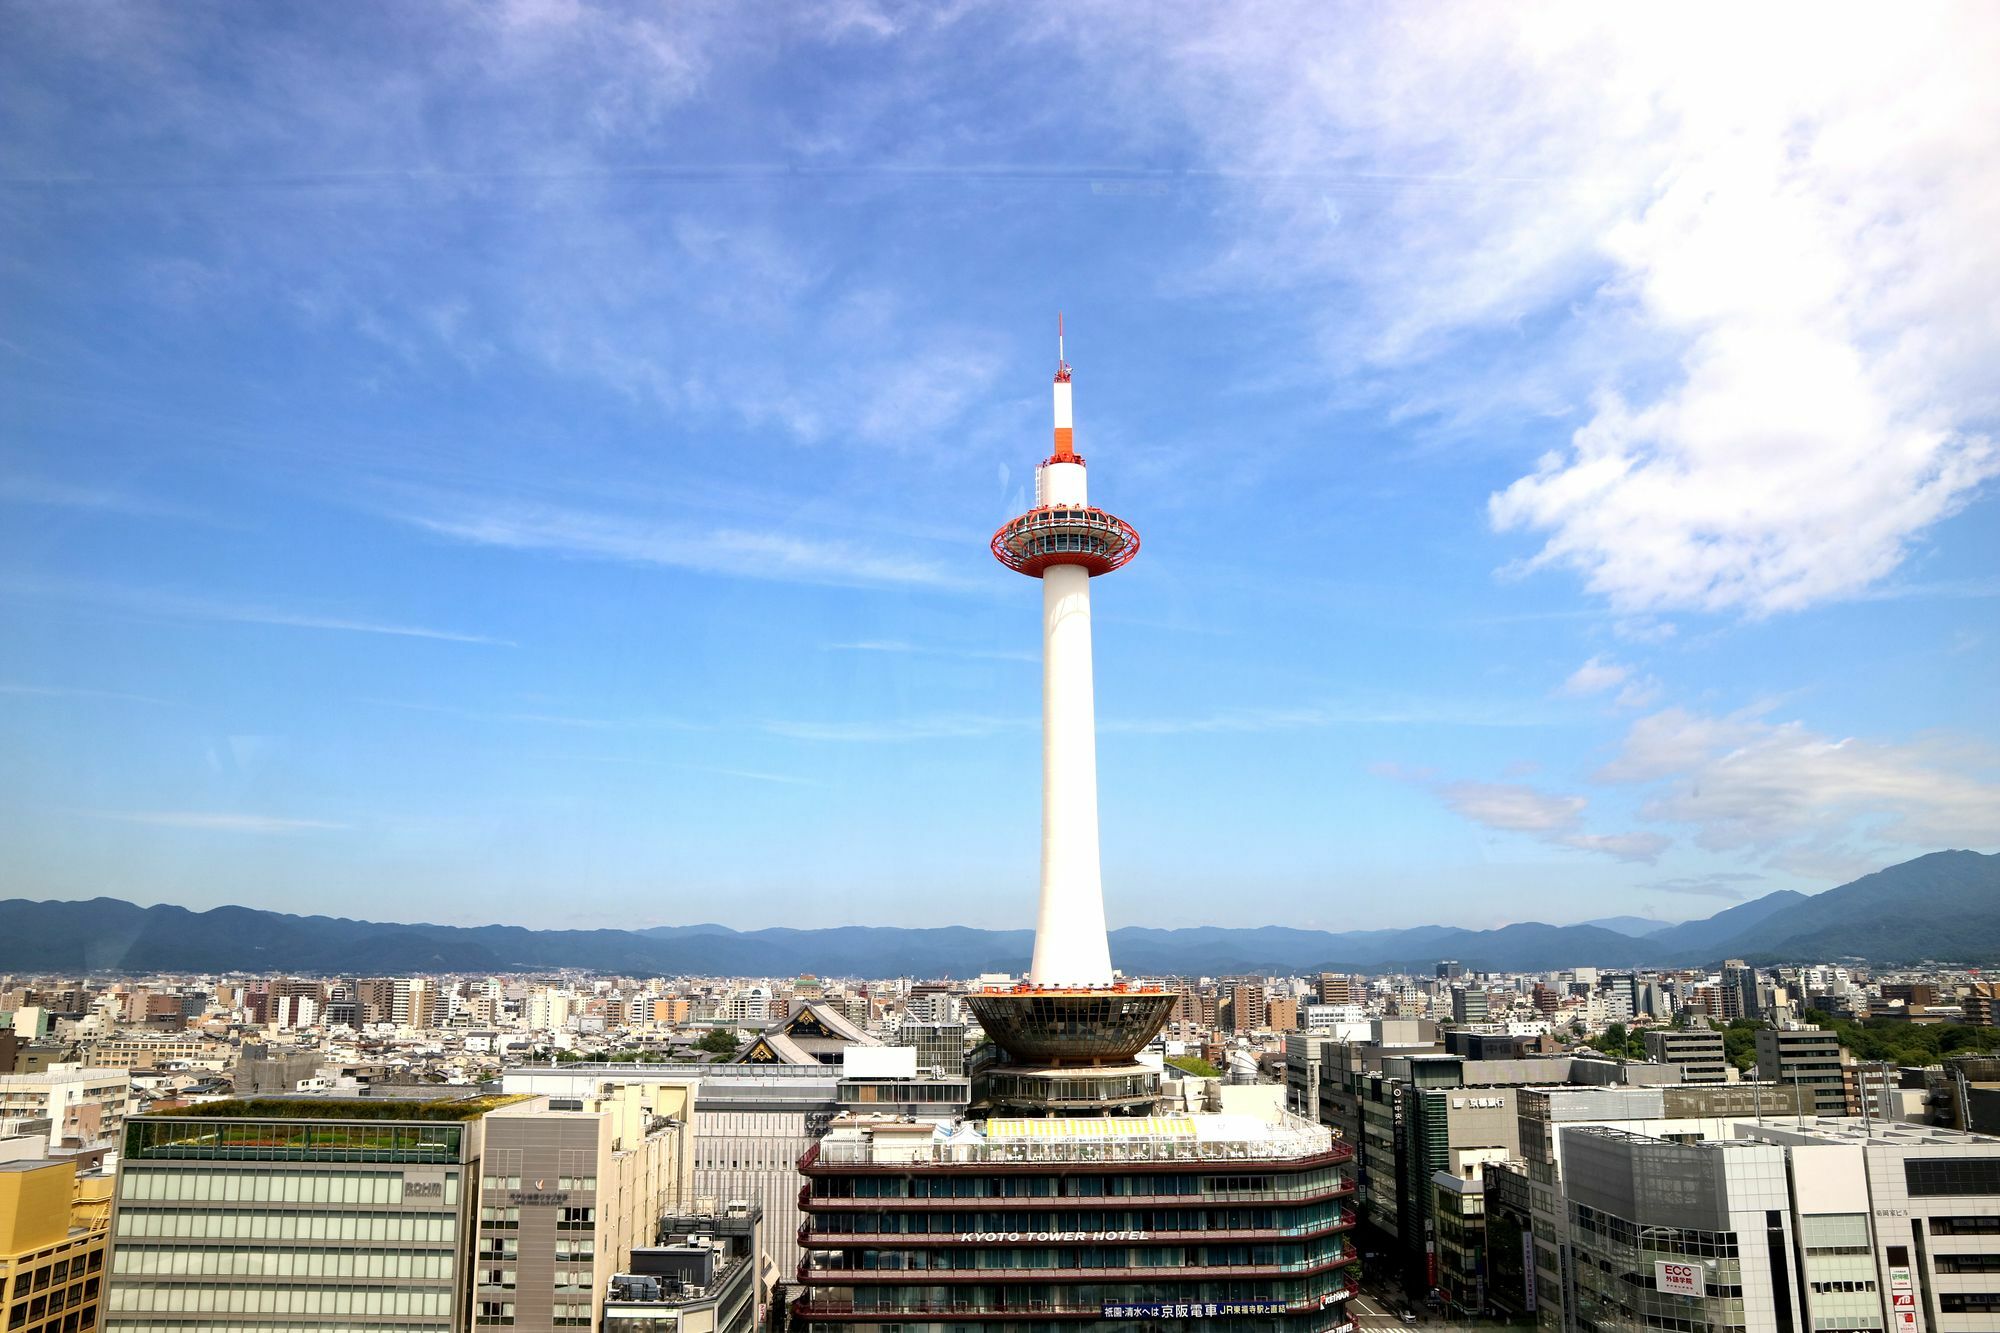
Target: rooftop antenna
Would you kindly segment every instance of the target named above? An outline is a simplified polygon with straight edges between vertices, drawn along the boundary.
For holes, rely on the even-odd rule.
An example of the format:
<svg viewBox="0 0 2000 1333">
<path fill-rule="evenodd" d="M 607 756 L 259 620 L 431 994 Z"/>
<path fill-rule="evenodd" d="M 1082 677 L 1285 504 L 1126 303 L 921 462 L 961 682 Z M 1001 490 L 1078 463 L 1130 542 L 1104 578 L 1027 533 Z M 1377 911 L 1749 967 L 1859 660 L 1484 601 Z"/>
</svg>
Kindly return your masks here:
<svg viewBox="0 0 2000 1333">
<path fill-rule="evenodd" d="M 1058 311 L 1058 367 L 1056 377 L 1058 381 L 1068 381 L 1070 377 L 1070 367 L 1066 360 L 1064 341 L 1064 321 L 1062 311 Z"/>
</svg>

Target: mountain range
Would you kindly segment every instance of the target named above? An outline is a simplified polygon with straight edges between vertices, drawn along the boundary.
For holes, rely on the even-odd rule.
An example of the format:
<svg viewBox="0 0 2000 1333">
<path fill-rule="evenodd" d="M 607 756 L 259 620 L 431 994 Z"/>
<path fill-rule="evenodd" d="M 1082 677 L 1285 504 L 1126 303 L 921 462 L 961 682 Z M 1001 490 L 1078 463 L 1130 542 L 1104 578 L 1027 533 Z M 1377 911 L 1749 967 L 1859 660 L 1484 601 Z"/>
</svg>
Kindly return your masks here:
<svg viewBox="0 0 2000 1333">
<path fill-rule="evenodd" d="M 381 923 L 226 906 L 202 912 L 101 898 L 84 901 L 0 900 L 0 970 L 67 973 L 247 972 L 363 975 L 411 972 L 500 972 L 569 969 L 631 975 L 936 977 L 1024 971 L 1032 949 L 1032 932 L 949 927 L 730 928 L 707 923 L 628 930 L 550 930 Z M 1696 966 L 1735 956 L 1751 961 L 1991 962 L 2000 959 L 2000 855 L 1959 850 L 1931 853 L 1814 895 L 1781 890 L 1697 920 L 1668 926 L 1627 917 L 1563 927 L 1530 921 L 1487 930 L 1434 926 L 1338 933 L 1282 927 L 1121 928 L 1110 933 L 1113 958 L 1131 975 L 1425 971 L 1449 957 L 1476 971 L 1542 971 L 1574 966 Z"/>
</svg>

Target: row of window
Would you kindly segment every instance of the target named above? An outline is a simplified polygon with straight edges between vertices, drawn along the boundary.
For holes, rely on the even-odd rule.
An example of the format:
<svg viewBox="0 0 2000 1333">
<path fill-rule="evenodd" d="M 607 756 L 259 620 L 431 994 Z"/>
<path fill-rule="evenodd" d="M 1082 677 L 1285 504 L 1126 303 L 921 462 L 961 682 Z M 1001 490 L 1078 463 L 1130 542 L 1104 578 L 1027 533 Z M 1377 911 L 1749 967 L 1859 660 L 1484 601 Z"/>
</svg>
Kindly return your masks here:
<svg viewBox="0 0 2000 1333">
<path fill-rule="evenodd" d="M 274 1277 L 299 1277 L 353 1279 L 448 1280 L 453 1274 L 453 1257 L 448 1251 L 418 1252 L 368 1249 L 313 1250 L 272 1250 L 205 1247 L 121 1245 L 114 1255 L 114 1272 L 122 1275 Z"/>
<path fill-rule="evenodd" d="M 2000 1214 L 1990 1215 L 1952 1216 L 1934 1216 L 1928 1219 L 1928 1226 L 1931 1234 L 1937 1236 L 1986 1235 L 2000 1235 Z"/>
<path fill-rule="evenodd" d="M 405 1182 L 401 1174 L 366 1172 L 320 1172 L 289 1170 L 206 1170 L 141 1169 L 124 1171 L 120 1184 L 121 1198 L 128 1201 L 231 1202 L 380 1205 L 399 1205 L 405 1203 Z M 445 1173 L 442 1195 L 430 1194 L 428 1199 L 448 1208 L 458 1204 L 458 1173 Z"/>
<path fill-rule="evenodd" d="M 353 1213 L 196 1212 L 131 1208 L 118 1213 L 117 1235 L 120 1240 L 159 1238 L 210 1240 L 244 1240 L 422 1244 L 449 1245 L 454 1241 L 453 1217 L 445 1214 Z"/>
<path fill-rule="evenodd" d="M 1327 1246 L 1221 1244 L 1200 1246 L 1107 1246 L 937 1249 L 852 1251 L 820 1256 L 819 1272 L 836 1274 L 841 1271 L 958 1271 L 1042 1269 L 1225 1267 L 1250 1265 L 1260 1267 L 1305 1267 L 1326 1263 L 1350 1253 L 1336 1242 Z"/>
<path fill-rule="evenodd" d="M 25 1327 L 29 1323 L 59 1314 L 65 1310 L 81 1307 L 95 1300 L 98 1294 L 100 1279 L 91 1277 L 87 1282 L 18 1301 L 9 1309 L 9 1330 Z"/>
<path fill-rule="evenodd" d="M 823 1178 L 813 1183 L 816 1198 L 1097 1198 L 1179 1196 L 1199 1197 L 1217 1194 L 1250 1193 L 1293 1197 L 1331 1192 L 1343 1184 L 1340 1173 L 1331 1168 L 1282 1174 L 1202 1175 L 1179 1173 L 1141 1174 L 1130 1173 L 1035 1176 L 932 1173 L 913 1177 L 860 1175 Z"/>
<path fill-rule="evenodd" d="M 182 1319 L 164 1320 L 145 1315 L 113 1316 L 105 1324 L 106 1333 L 210 1333 L 211 1325 L 203 1321 Z M 425 1323 L 416 1323 L 399 1320 L 395 1322 L 367 1322 L 350 1319 L 342 1321 L 340 1333 L 452 1333 L 452 1325 L 448 1318 Z M 300 1333 L 300 1325 L 293 1322 L 262 1324 L 231 1321 L 228 1333 Z"/>
<path fill-rule="evenodd" d="M 2000 1254 L 1987 1253 L 1977 1254 L 1959 1254 L 1939 1253 L 1934 1256 L 1935 1270 L 1941 1274 L 1975 1274 L 2000 1272 Z"/>
<path fill-rule="evenodd" d="M 97 1307 L 93 1304 L 70 1310 L 67 1314 L 52 1318 L 33 1329 L 27 1329 L 25 1333 L 77 1333 L 96 1328 Z M 10 1319 L 9 1329 L 24 1328 L 27 1321 L 24 1317 L 18 1325 Z"/>
<path fill-rule="evenodd" d="M 15 1292 L 41 1291 L 51 1286 L 67 1282 L 87 1272 L 96 1272 L 102 1269 L 104 1254 L 102 1248 L 71 1258 L 54 1259 L 28 1272 L 16 1274 Z M 0 1286 L 4 1286 L 6 1278 L 4 1267 L 0 1267 Z"/>
<path fill-rule="evenodd" d="M 1287 1208 L 1263 1207 L 1239 1208 L 1138 1209 L 1123 1211 L 1065 1211 L 1017 1210 L 982 1212 L 939 1212 L 917 1211 L 830 1213 L 816 1215 L 811 1224 L 815 1235 L 979 1235 L 985 1233 L 1144 1231 L 1150 1233 L 1257 1231 L 1292 1233 L 1321 1230 L 1339 1221 L 1343 1210 L 1337 1202 L 1328 1201 Z"/>
<path fill-rule="evenodd" d="M 108 1309 L 113 1312 L 125 1311 L 204 1314 L 267 1313 L 281 1315 L 325 1316 L 450 1317 L 452 1294 L 449 1290 L 414 1290 L 404 1287 L 377 1288 L 214 1285 L 157 1285 L 141 1282 L 115 1283 L 108 1293 Z"/>
<path fill-rule="evenodd" d="M 1019 1311 L 1025 1315 L 1037 1309 L 1097 1310 L 1106 1304 L 1135 1304 L 1161 1301 L 1218 1302 L 1283 1299 L 1295 1305 L 1346 1293 L 1346 1280 L 1336 1273 L 1294 1280 L 1216 1280 L 1173 1283 L 1170 1290 L 1157 1282 L 1129 1283 L 1008 1284 L 1003 1286 L 901 1286 L 887 1289 L 833 1288 L 814 1291 L 810 1306 L 832 1306 L 850 1303 L 856 1311 L 924 1313 L 957 1309 L 969 1312 L 1002 1310 Z"/>
<path fill-rule="evenodd" d="M 1878 1289 L 1874 1280 L 1831 1280 L 1829 1281 L 1814 1281 L 1809 1284 L 1811 1291 L 1817 1294 L 1828 1294 L 1874 1292 Z"/>
<path fill-rule="evenodd" d="M 1967 1157 L 1914 1157 L 1904 1160 L 1907 1193 L 1913 1197 L 2000 1195 L 2000 1154 L 1989 1156 Z"/>
<path fill-rule="evenodd" d="M 2000 1292 L 1970 1293 L 1953 1293 L 1939 1292 L 1938 1297 L 1940 1314 L 2000 1314 Z"/>
<path fill-rule="evenodd" d="M 597 1187 L 597 1177 L 593 1175 L 563 1175 L 554 1177 L 530 1178 L 528 1188 L 533 1191 L 594 1191 Z M 483 1175 L 481 1181 L 482 1189 L 488 1191 L 522 1191 L 524 1177 L 520 1175 Z"/>
</svg>

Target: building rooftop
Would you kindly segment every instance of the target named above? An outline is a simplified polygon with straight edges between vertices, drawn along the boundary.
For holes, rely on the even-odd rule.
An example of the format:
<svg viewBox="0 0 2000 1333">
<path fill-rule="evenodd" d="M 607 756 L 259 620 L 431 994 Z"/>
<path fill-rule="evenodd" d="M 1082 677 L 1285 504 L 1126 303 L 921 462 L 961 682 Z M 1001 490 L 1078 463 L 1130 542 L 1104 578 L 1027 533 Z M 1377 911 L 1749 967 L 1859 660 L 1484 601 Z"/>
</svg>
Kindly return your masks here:
<svg viewBox="0 0 2000 1333">
<path fill-rule="evenodd" d="M 1117 1161 L 1137 1163 L 1207 1161 L 1287 1160 L 1325 1155 L 1335 1150 L 1336 1140 L 1328 1128 L 1283 1112 L 1277 1120 L 1238 1114 L 1208 1114 L 1119 1117 L 994 1118 L 983 1122 L 963 1121 L 928 1123 L 861 1115 L 841 1115 L 806 1160 L 824 1165 L 869 1165 L 911 1162 L 941 1165 L 980 1165 Z"/>
<path fill-rule="evenodd" d="M 379 1121 L 470 1121 L 497 1109 L 526 1099 L 523 1095 L 500 1095 L 423 1101 L 303 1096 L 220 1100 L 151 1113 L 156 1117 L 215 1119 Z"/>
</svg>

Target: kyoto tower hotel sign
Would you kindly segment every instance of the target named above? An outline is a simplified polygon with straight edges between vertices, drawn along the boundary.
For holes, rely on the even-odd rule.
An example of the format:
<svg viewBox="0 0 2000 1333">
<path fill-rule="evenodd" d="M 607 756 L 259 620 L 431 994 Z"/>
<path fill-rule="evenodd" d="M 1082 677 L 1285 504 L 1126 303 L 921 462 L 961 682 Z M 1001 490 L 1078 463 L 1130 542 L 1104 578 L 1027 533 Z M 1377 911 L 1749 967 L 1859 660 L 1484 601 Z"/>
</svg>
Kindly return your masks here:
<svg viewBox="0 0 2000 1333">
<path fill-rule="evenodd" d="M 1129 523 L 1089 503 L 1085 459 L 1075 451 L 1071 407 L 1071 368 L 1063 357 L 1060 323 L 1054 386 L 1054 451 L 1036 470 L 1036 507 L 1004 525 L 991 540 L 993 555 L 1008 568 L 1041 580 L 1043 595 L 1043 800 L 1040 898 L 1034 951 L 1027 984 L 1006 992 L 990 991 L 969 998 L 986 1032 L 1011 1058 L 1014 1071 L 1114 1064 L 1136 1073 L 1139 1067 L 1127 1064 L 1164 1021 L 1173 1001 L 1170 994 L 1115 985 L 1105 923 L 1099 850 L 1091 618 L 1091 580 L 1126 565 L 1139 552 L 1140 536 Z M 1070 1109 L 1071 1098 L 1046 1085 L 1028 1100 L 1044 1110 Z M 1093 1109 L 1132 1109 L 1138 1102 L 1123 1096 L 1081 1098 Z M 1035 1109 L 1005 1095 L 997 1100 L 1016 1109 Z"/>
</svg>

